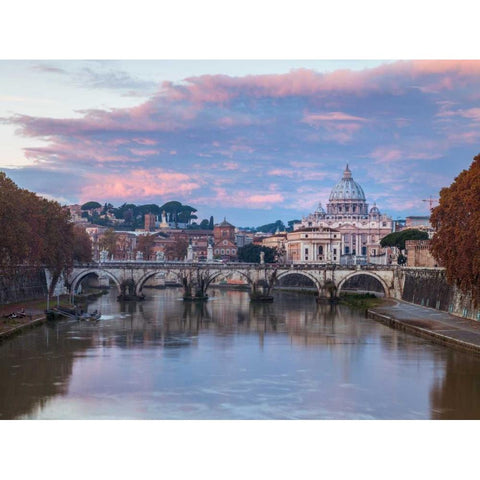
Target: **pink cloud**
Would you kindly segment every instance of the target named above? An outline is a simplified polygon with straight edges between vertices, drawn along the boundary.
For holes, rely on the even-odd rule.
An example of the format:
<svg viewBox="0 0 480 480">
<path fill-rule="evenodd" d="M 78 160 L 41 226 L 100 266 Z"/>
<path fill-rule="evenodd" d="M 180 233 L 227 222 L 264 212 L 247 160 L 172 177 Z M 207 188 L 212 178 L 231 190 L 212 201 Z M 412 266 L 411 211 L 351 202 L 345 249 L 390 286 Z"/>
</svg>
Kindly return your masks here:
<svg viewBox="0 0 480 480">
<path fill-rule="evenodd" d="M 188 175 L 180 173 L 168 172 L 160 169 L 144 170 L 141 169 L 115 174 L 98 175 L 97 173 L 91 173 L 86 176 L 86 181 L 81 190 L 80 197 L 83 202 L 90 198 L 96 198 L 100 200 L 124 200 L 129 198 L 150 199 L 167 195 L 178 194 L 187 195 L 201 186 L 197 183 L 192 181 Z"/>
</svg>

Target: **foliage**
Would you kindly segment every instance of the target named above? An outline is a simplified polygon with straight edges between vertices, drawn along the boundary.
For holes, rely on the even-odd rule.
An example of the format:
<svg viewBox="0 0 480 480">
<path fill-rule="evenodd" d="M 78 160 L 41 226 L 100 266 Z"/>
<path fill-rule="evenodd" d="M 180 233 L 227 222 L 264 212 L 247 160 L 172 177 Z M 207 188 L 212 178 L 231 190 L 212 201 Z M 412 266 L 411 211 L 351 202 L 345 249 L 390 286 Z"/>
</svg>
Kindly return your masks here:
<svg viewBox="0 0 480 480">
<path fill-rule="evenodd" d="M 89 236 L 84 229 L 80 226 L 74 226 L 73 233 L 74 234 L 73 241 L 73 257 L 74 261 L 81 262 L 88 262 L 92 261 L 92 244 Z"/>
<path fill-rule="evenodd" d="M 153 249 L 155 242 L 155 235 L 147 234 L 148 235 L 143 235 L 138 238 L 137 247 L 137 251 L 141 251 L 143 254 L 143 258 L 146 260 L 150 259 L 150 257 L 153 251 Z"/>
<path fill-rule="evenodd" d="M 165 256 L 167 260 L 182 260 L 186 257 L 187 253 L 188 245 L 188 241 L 182 238 L 177 238 L 175 242 L 166 246 L 165 251 Z"/>
<path fill-rule="evenodd" d="M 285 227 L 284 223 L 280 220 L 277 220 L 276 222 L 260 226 L 255 229 L 259 232 L 270 233 L 274 233 L 278 230 L 281 231 L 285 231 Z"/>
<path fill-rule="evenodd" d="M 409 229 L 407 230 L 403 230 L 398 232 L 394 232 L 388 235 L 381 239 L 380 244 L 382 248 L 389 247 L 396 247 L 401 250 L 405 250 L 405 242 L 408 240 L 424 240 L 428 239 L 428 235 L 426 232 L 415 229 Z"/>
<path fill-rule="evenodd" d="M 25 189 L 21 189 L 2 172 L 0 173 L 0 267 L 4 271 L 12 271 L 21 265 L 43 266 L 50 270 L 53 277 L 52 288 L 54 288 L 57 279 L 63 270 L 68 269 L 73 265 L 74 251 L 74 236 L 73 225 L 69 220 L 69 213 L 56 202 L 44 199 Z"/>
<path fill-rule="evenodd" d="M 241 262 L 256 263 L 260 263 L 260 251 L 265 253 L 264 259 L 265 263 L 274 263 L 276 258 L 276 249 L 264 246 L 257 245 L 253 244 L 248 244 L 238 249 L 238 260 Z"/>
<path fill-rule="evenodd" d="M 399 254 L 397 261 L 398 265 L 405 265 L 407 261 L 407 257 L 402 254 Z"/>
<path fill-rule="evenodd" d="M 300 223 L 302 221 L 298 219 L 294 219 L 287 222 L 288 226 L 286 229 L 286 231 L 290 232 L 293 231 L 294 224 L 296 223 Z"/>
<path fill-rule="evenodd" d="M 446 270 L 447 279 L 458 286 L 465 293 L 470 293 L 477 304 L 480 297 L 480 153 L 474 159 L 469 169 L 461 172 L 450 186 L 442 189 L 440 193 L 439 205 L 432 210 L 431 222 L 436 231 L 431 243 L 431 251 L 433 255 Z"/>
<path fill-rule="evenodd" d="M 85 211 L 94 209 L 101 208 L 102 206 L 101 204 L 95 201 L 91 201 L 87 202 L 81 206 L 81 210 Z"/>
<path fill-rule="evenodd" d="M 100 248 L 106 250 L 110 256 L 115 254 L 117 246 L 118 235 L 113 228 L 108 228 L 110 229 L 106 230 L 102 237 L 100 238 L 99 243 Z"/>
</svg>

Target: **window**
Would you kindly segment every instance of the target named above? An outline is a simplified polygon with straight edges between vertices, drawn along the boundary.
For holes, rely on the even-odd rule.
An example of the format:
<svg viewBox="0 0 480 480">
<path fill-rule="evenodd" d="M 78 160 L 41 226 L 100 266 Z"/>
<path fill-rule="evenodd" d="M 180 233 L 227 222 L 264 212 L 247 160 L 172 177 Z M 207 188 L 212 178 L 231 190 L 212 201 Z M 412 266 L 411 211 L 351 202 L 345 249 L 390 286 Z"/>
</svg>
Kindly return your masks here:
<svg viewBox="0 0 480 480">
<path fill-rule="evenodd" d="M 361 251 L 362 253 L 360 254 L 365 255 L 366 255 L 367 251 L 367 248 L 364 246 L 363 245 Z"/>
<path fill-rule="evenodd" d="M 221 254 L 223 255 L 225 253 L 224 249 L 221 249 Z"/>
<path fill-rule="evenodd" d="M 224 240 L 223 243 L 223 245 L 227 245 L 228 244 L 227 240 Z"/>
<path fill-rule="evenodd" d="M 308 248 L 305 248 L 305 255 L 308 255 L 309 252 Z"/>
<path fill-rule="evenodd" d="M 228 248 L 226 251 L 227 256 L 228 255 L 230 254 L 230 250 Z"/>
<path fill-rule="evenodd" d="M 323 246 L 319 246 L 318 250 L 318 254 L 321 255 L 323 255 Z"/>
<path fill-rule="evenodd" d="M 345 246 L 345 254 L 349 254 L 350 252 L 349 246 Z"/>
<path fill-rule="evenodd" d="M 333 250 L 333 254 L 336 255 L 337 254 L 337 250 L 335 247 Z"/>
</svg>

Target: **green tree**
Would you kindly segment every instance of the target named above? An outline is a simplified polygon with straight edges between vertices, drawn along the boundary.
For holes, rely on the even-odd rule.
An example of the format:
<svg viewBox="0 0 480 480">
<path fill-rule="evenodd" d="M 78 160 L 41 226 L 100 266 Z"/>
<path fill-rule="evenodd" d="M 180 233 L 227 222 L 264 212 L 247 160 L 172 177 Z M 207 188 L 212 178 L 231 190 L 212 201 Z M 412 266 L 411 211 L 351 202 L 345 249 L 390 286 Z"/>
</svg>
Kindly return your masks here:
<svg viewBox="0 0 480 480">
<path fill-rule="evenodd" d="M 415 229 L 409 229 L 389 234 L 381 239 L 380 244 L 382 248 L 388 247 L 396 247 L 400 250 L 405 250 L 405 242 L 408 240 L 424 240 L 428 239 L 428 233 L 426 232 Z"/>
<path fill-rule="evenodd" d="M 214 217 L 212 216 L 211 215 L 209 221 L 209 225 L 208 229 L 210 230 L 214 230 Z"/>
<path fill-rule="evenodd" d="M 445 267 L 447 279 L 459 287 L 463 292 L 471 294 L 477 305 L 480 298 L 480 154 L 475 156 L 471 165 L 468 170 L 463 170 L 449 187 L 443 188 L 440 192 L 439 205 L 432 210 L 431 222 L 436 231 L 431 241 L 431 252 L 441 265 Z"/>
<path fill-rule="evenodd" d="M 278 230 L 281 231 L 285 231 L 285 227 L 284 223 L 280 220 L 277 220 L 276 222 L 260 226 L 255 229 L 259 232 L 270 233 L 274 233 Z"/>
<path fill-rule="evenodd" d="M 90 210 L 100 208 L 103 206 L 101 204 L 95 201 L 90 201 L 88 202 L 87 202 L 81 206 L 81 210 Z"/>
<path fill-rule="evenodd" d="M 253 244 L 248 244 L 238 249 L 238 260 L 241 262 L 256 263 L 260 263 L 260 252 L 264 252 L 265 255 L 264 258 L 265 263 L 274 263 L 276 255 L 276 249 L 264 246 L 257 245 Z"/>
</svg>

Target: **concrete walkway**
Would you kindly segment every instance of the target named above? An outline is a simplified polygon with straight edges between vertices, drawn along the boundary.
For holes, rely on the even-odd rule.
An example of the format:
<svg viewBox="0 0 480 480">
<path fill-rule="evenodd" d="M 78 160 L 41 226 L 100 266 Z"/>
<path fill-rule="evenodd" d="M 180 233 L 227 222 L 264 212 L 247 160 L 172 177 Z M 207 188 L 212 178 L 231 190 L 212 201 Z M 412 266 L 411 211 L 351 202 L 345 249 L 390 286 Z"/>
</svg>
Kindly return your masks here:
<svg viewBox="0 0 480 480">
<path fill-rule="evenodd" d="M 455 348 L 480 354 L 480 322 L 465 318 L 461 318 L 442 311 L 392 299 L 385 304 L 368 310 L 368 317 L 409 333 Z"/>
</svg>

